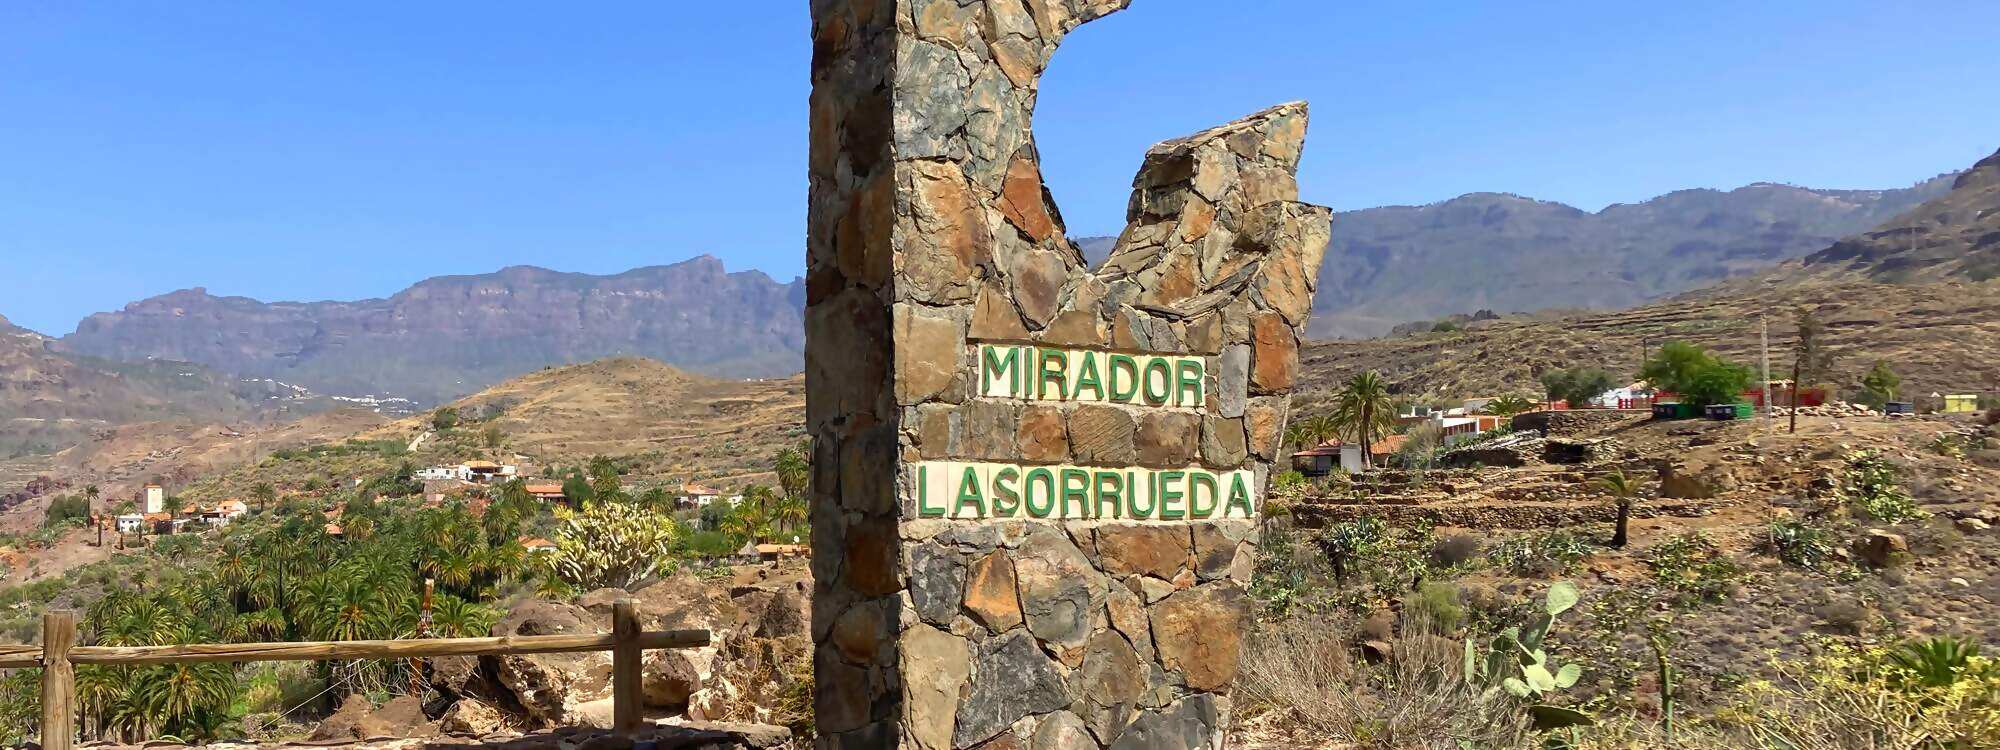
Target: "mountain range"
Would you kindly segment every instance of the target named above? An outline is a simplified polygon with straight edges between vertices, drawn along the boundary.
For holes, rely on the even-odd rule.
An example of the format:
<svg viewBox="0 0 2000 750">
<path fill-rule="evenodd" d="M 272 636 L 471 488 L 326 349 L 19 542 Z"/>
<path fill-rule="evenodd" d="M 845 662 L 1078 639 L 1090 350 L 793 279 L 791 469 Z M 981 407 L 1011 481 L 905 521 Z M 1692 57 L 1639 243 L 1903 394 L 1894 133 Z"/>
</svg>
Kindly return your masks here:
<svg viewBox="0 0 2000 750">
<path fill-rule="evenodd" d="M 759 271 L 728 273 L 719 259 L 705 255 L 687 261 L 601 276 L 518 266 L 487 274 L 429 278 L 385 299 L 344 302 L 264 302 L 242 297 L 217 297 L 197 288 L 161 295 L 87 318 L 58 344 L 63 351 L 122 361 L 182 360 L 245 378 L 269 378 L 334 395 L 391 394 L 431 406 L 543 367 L 628 355 L 651 357 L 694 372 L 735 377 L 786 376 L 802 370 L 804 283 L 779 283 Z"/>
<path fill-rule="evenodd" d="M 232 420 L 326 408 L 348 399 L 410 398 L 409 408 L 432 407 L 542 368 L 619 356 L 646 356 L 694 373 L 729 378 L 790 376 L 801 368 L 803 282 L 779 282 L 757 271 L 729 272 L 718 258 L 705 257 L 602 276 L 517 266 L 491 273 L 427 279 L 385 299 L 278 303 L 213 295 L 199 288 L 168 293 L 85 318 L 70 335 L 55 340 L 0 322 L 0 455 L 58 447 L 96 428 L 146 419 Z M 1623 309 L 1729 279 L 1728 289 L 1777 266 L 1794 277 L 1877 281 L 1991 278 L 2000 268 L 2000 155 L 1969 171 L 1894 190 L 1855 191 L 1758 184 L 1732 190 L 1687 190 L 1594 212 L 1508 194 L 1475 193 L 1428 206 L 1376 208 L 1339 213 L 1320 280 L 1313 332 L 1316 338 L 1379 336 L 1398 324 L 1490 310 Z M 1109 250 L 1110 238 L 1082 238 L 1078 244 L 1095 259 Z"/>
<path fill-rule="evenodd" d="M 1560 309 L 1619 310 L 1758 271 L 1820 250 L 1948 192 L 1956 175 L 1946 174 L 1906 188 L 1882 190 L 1824 190 L 1761 182 L 1732 190 L 1690 189 L 1591 212 L 1564 204 L 1505 193 L 1473 193 L 1430 205 L 1378 207 L 1337 213 L 1319 279 L 1310 334 L 1315 338 L 1364 338 L 1387 334 L 1400 324 L 1489 311 L 1505 313 Z M 1115 238 L 1087 238 L 1079 243 L 1093 262 L 1108 253 Z"/>
<path fill-rule="evenodd" d="M 1760 272 L 1630 309 L 1565 315 L 1511 316 L 1476 322 L 1462 328 L 1371 340 L 1316 343 L 1302 353 L 1301 405 L 1324 404 L 1342 380 L 1365 369 L 1382 373 L 1395 393 L 1446 400 L 1508 392 L 1539 394 L 1538 377 L 1551 369 L 1594 367 L 1621 374 L 1636 372 L 1643 355 L 1668 340 L 1684 340 L 1709 348 L 1739 363 L 1758 364 L 1767 334 L 1776 378 L 1786 375 L 1799 314 L 1809 312 L 1822 323 L 1836 364 L 1821 383 L 1840 397 L 1855 397 L 1861 376 L 1881 362 L 1902 376 L 1902 397 L 1924 399 L 1935 393 L 1969 393 L 2000 397 L 2000 152 L 1952 179 L 1948 191 L 1862 232 Z"/>
</svg>

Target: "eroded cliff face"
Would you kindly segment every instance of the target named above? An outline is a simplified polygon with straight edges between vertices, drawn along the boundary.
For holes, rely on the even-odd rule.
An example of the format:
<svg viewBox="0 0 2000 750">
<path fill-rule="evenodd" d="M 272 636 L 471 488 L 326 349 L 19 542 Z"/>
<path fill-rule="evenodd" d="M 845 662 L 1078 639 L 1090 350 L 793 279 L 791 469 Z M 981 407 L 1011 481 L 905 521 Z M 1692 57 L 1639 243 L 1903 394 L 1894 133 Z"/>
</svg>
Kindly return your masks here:
<svg viewBox="0 0 2000 750">
<path fill-rule="evenodd" d="M 699 373 L 731 377 L 783 376 L 800 371 L 802 283 L 781 284 L 758 272 L 727 273 L 720 259 L 703 256 L 682 263 L 599 276 L 514 266 L 491 274 L 432 278 L 388 298 L 350 302 L 270 303 L 239 297 L 216 297 L 199 288 L 156 297 L 86 319 L 60 345 L 72 351 L 119 360 L 167 359 L 191 361 L 243 377 L 271 378 L 338 395 L 392 394 L 432 405 L 540 367 L 621 355 L 644 355 Z"/>
<path fill-rule="evenodd" d="M 1804 259 L 1796 268 L 1787 267 L 1781 275 L 1796 278 L 1858 278 L 1891 283 L 1912 283 L 1967 280 L 1981 283 L 2000 277 L 2000 152 L 1996 152 L 1956 178 L 1952 190 L 1860 235 L 1846 239 Z"/>
</svg>

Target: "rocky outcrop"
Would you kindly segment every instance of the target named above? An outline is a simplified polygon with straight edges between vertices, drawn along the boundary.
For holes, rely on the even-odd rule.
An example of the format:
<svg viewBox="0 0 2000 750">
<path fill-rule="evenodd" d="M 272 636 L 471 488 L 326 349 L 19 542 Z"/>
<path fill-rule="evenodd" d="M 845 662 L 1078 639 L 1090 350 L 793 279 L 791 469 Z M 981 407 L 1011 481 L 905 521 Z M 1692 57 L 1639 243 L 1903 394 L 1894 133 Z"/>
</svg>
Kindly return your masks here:
<svg viewBox="0 0 2000 750">
<path fill-rule="evenodd" d="M 351 693 L 334 714 L 321 722 L 310 736 L 310 741 L 319 742 L 389 738 L 430 737 L 439 733 L 439 726 L 428 719 L 419 700 L 413 696 L 398 697 L 378 708 L 373 706 L 365 695 Z"/>
<path fill-rule="evenodd" d="M 284 748 L 310 747 L 319 750 L 632 750 L 643 747 L 659 750 L 783 750 L 792 747 L 793 734 L 783 727 L 723 722 L 677 722 L 646 725 L 630 736 L 621 736 L 602 729 L 570 727 L 552 731 L 525 733 L 503 731 L 435 737 L 391 734 L 350 740 L 341 737 L 270 746 Z M 256 750 L 260 745 L 240 742 L 221 742 L 206 746 L 215 750 Z M 97 744 L 103 750 L 128 750 L 125 746 Z M 144 746 L 150 748 L 182 746 L 157 742 Z"/>
<path fill-rule="evenodd" d="M 643 654 L 642 695 L 644 713 L 651 717 L 702 720 L 741 720 L 769 718 L 770 694 L 787 686 L 773 682 L 773 675 L 794 674 L 808 657 L 806 625 L 810 618 L 809 581 L 794 563 L 788 570 L 761 565 L 737 569 L 737 580 L 705 580 L 684 572 L 631 592 L 608 588 L 590 592 L 569 603 L 529 600 L 514 606 L 492 631 L 497 636 L 609 632 L 612 603 L 629 596 L 637 601 L 641 627 L 647 630 L 708 629 L 712 634 L 711 646 L 698 648 L 648 651 Z M 432 659 L 430 681 L 450 704 L 440 720 L 447 731 L 481 734 L 503 727 L 609 726 L 610 716 L 610 654 L 591 653 Z"/>
<path fill-rule="evenodd" d="M 1954 179 L 1950 192 L 1928 201 L 1864 233 L 1843 240 L 1805 258 L 1789 275 L 1797 276 L 1836 275 L 1857 276 L 1896 283 L 1920 281 L 1958 280 L 1982 281 L 2000 277 L 2000 152 L 1994 153 Z"/>
</svg>

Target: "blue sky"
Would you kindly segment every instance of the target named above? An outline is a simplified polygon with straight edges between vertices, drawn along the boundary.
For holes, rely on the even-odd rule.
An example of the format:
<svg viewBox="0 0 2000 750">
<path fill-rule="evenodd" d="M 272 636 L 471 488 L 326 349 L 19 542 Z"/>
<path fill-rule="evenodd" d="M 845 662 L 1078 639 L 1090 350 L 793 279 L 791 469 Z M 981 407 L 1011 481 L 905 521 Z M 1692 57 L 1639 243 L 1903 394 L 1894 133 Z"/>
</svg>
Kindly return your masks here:
<svg viewBox="0 0 2000 750">
<path fill-rule="evenodd" d="M 803 262 L 808 26 L 805 0 L 548 4 L 517 3 L 105 3 L 11 0 L 0 4 L 0 271 L 9 275 L 0 314 L 42 332 L 67 333 L 83 315 L 187 286 L 266 299 L 347 299 L 386 295 L 428 276 L 528 264 L 599 274 L 709 254 L 789 280 Z M 1990 30 L 2000 27 L 2000 2 L 1688 2 L 1668 11 L 1620 3 L 1354 3 L 1323 0 L 1136 0 L 1134 8 L 1083 29 L 1066 43 L 1045 81 L 1038 128 L 1050 182 L 1074 234 L 1109 234 L 1120 228 L 1127 187 L 1145 146 L 1285 100 L 1310 99 L 1315 117 L 1302 181 L 1307 199 L 1339 208 L 1430 202 L 1473 191 L 1507 191 L 1596 209 L 1686 187 L 1733 187 L 1766 179 L 1819 187 L 1892 188 L 1967 165 L 2000 146 Z"/>
</svg>

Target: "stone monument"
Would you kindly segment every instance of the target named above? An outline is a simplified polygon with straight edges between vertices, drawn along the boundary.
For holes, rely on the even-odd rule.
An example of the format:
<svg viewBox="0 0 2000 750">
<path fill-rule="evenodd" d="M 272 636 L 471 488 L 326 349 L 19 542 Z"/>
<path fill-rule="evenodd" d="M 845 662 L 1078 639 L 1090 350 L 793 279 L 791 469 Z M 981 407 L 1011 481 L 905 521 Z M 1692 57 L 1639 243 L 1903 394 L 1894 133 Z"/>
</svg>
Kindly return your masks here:
<svg viewBox="0 0 2000 750">
<path fill-rule="evenodd" d="M 1130 0 L 814 0 L 807 306 L 807 425 L 813 440 L 816 709 L 820 748 L 1220 748 L 1247 610 L 1246 595 L 1265 483 L 1278 453 L 1331 212 L 1297 201 L 1296 173 L 1308 119 L 1304 104 L 1287 104 L 1148 150 L 1132 189 L 1127 227 L 1101 268 L 1088 268 L 1043 184 L 1030 124 L 1039 79 L 1062 37 L 1080 25 L 1123 8 Z"/>
</svg>

